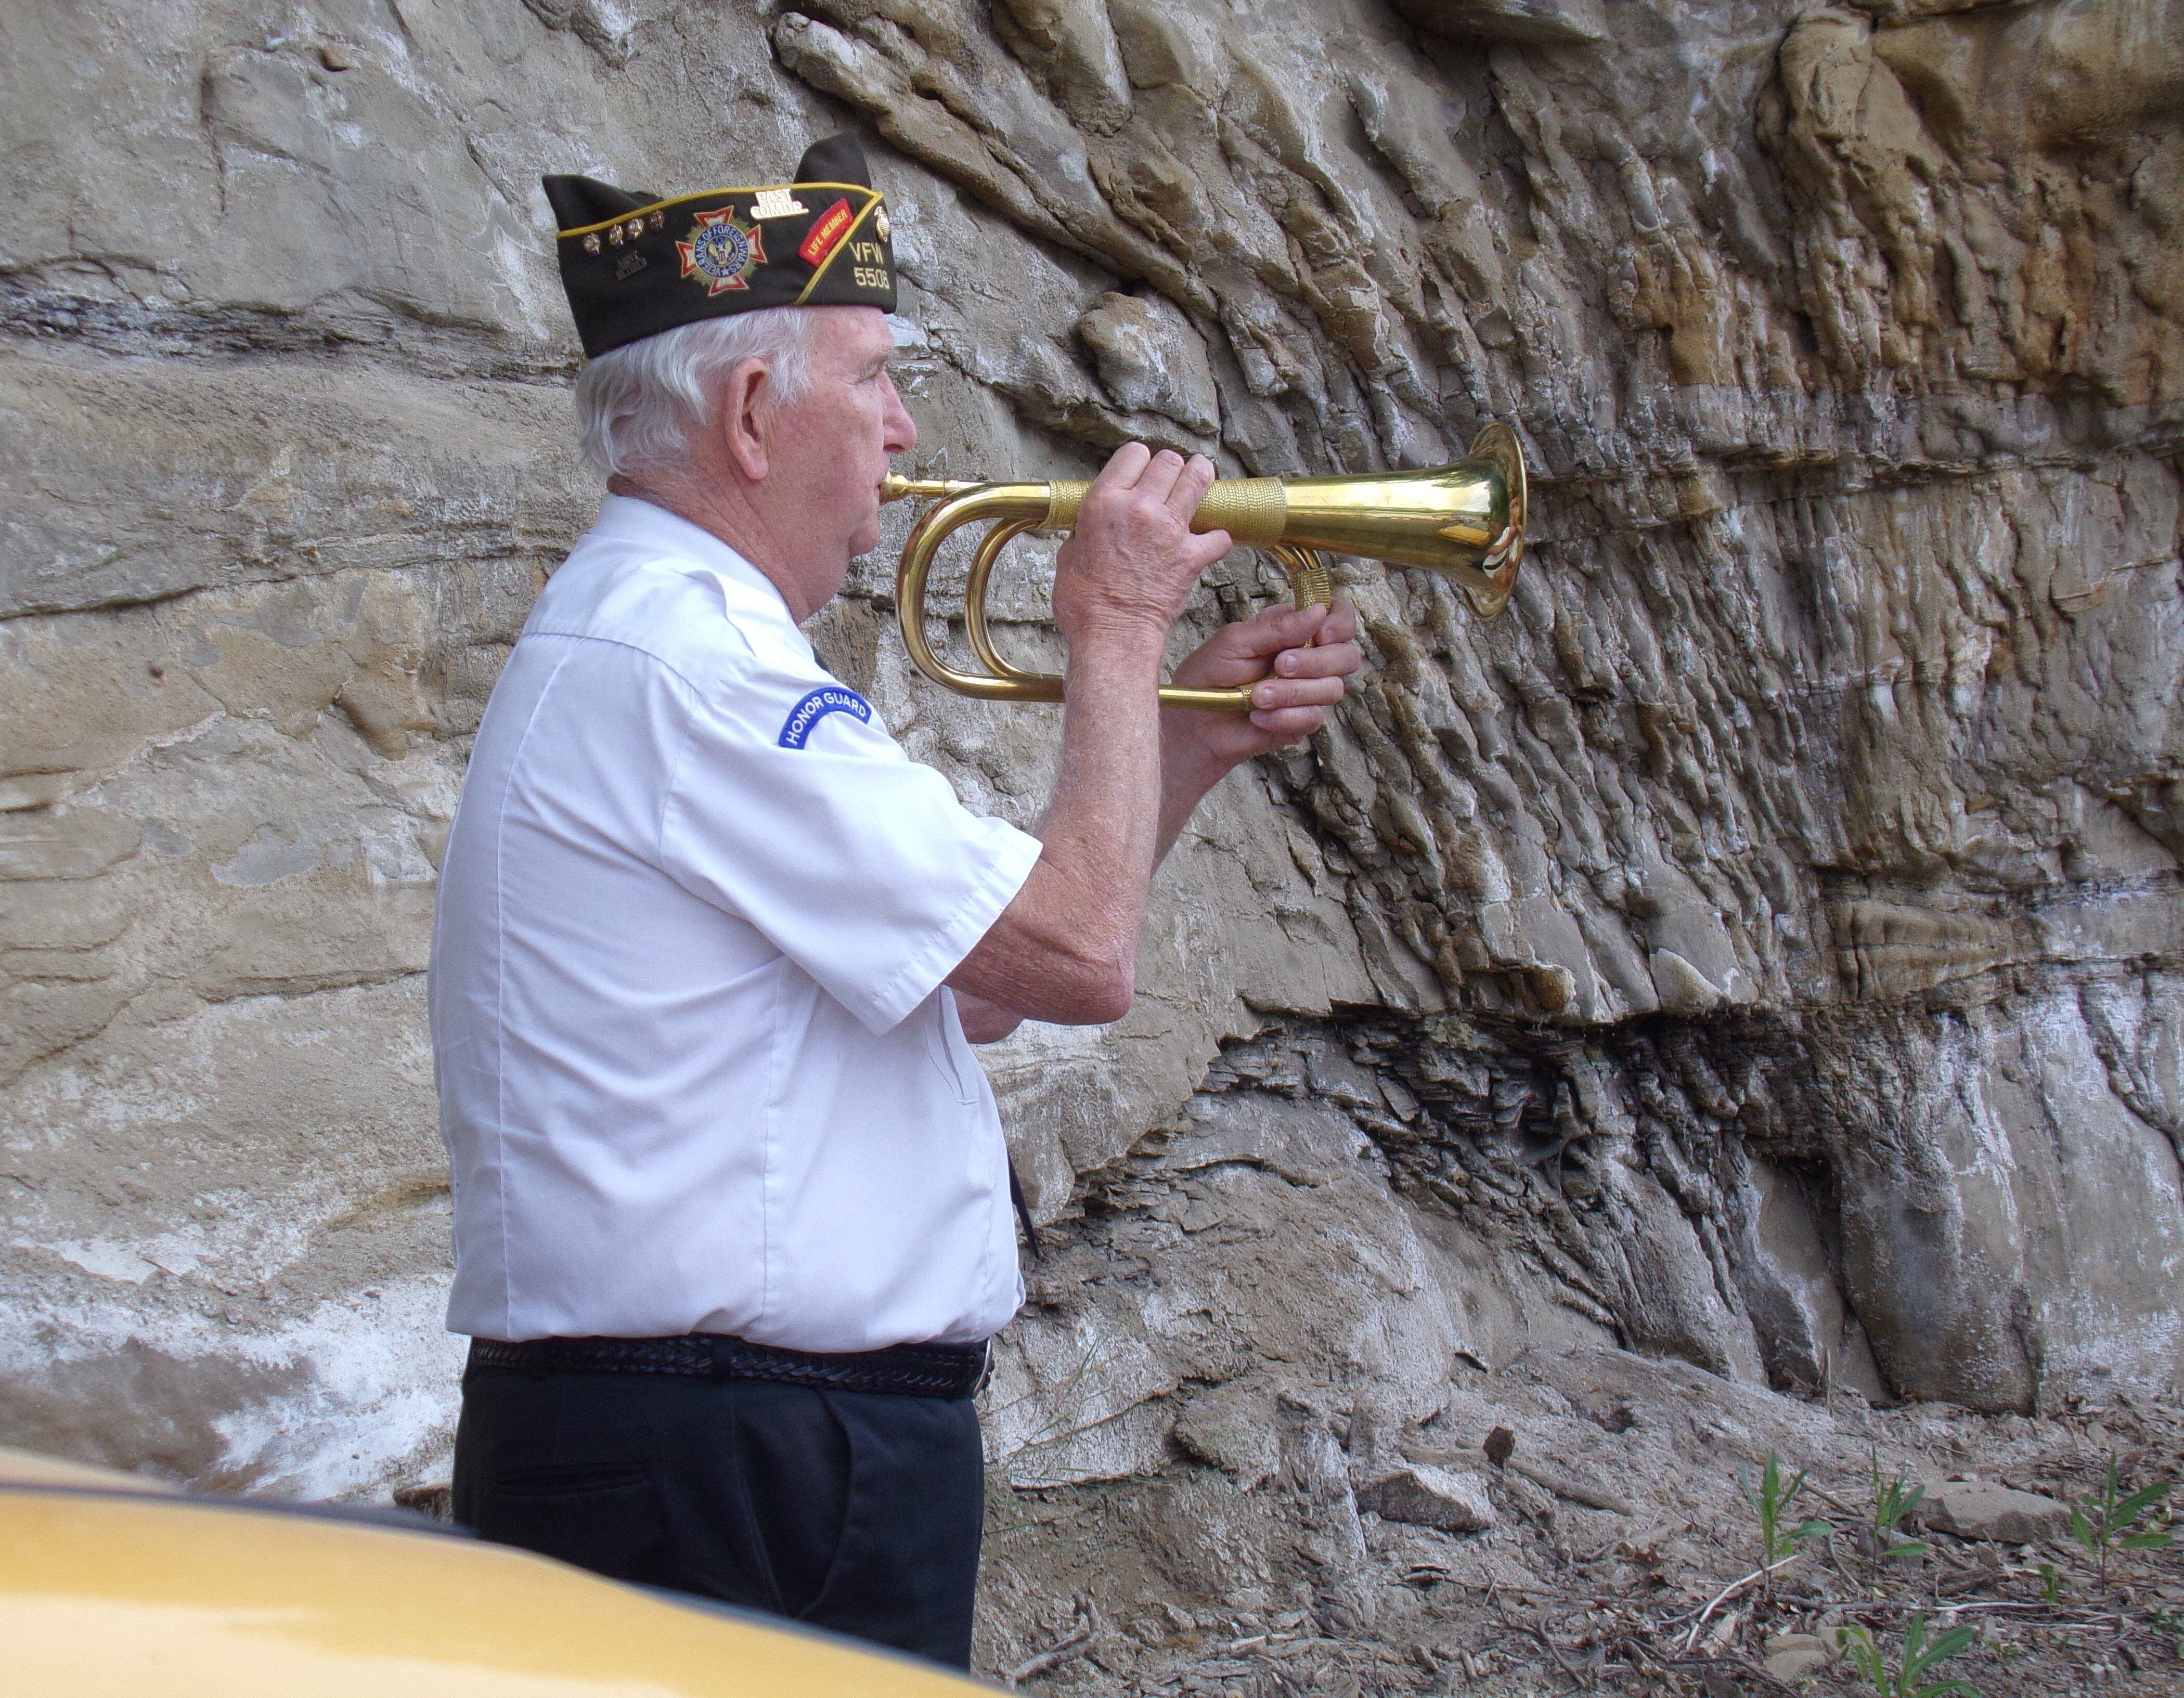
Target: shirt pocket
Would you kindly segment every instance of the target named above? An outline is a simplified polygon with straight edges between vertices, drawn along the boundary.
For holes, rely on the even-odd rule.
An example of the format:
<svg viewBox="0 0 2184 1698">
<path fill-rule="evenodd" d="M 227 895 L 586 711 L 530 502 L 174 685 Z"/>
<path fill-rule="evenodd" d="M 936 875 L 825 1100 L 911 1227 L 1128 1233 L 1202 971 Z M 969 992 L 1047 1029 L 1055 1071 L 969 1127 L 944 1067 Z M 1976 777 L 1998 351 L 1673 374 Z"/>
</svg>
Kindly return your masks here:
<svg viewBox="0 0 2184 1698">
<path fill-rule="evenodd" d="M 928 1057 L 960 1105 L 974 1106 L 981 1100 L 985 1081 L 982 1068 L 962 1030 L 951 990 L 943 986 L 930 1001 L 933 1011 L 927 1025 L 926 1038 Z"/>
</svg>

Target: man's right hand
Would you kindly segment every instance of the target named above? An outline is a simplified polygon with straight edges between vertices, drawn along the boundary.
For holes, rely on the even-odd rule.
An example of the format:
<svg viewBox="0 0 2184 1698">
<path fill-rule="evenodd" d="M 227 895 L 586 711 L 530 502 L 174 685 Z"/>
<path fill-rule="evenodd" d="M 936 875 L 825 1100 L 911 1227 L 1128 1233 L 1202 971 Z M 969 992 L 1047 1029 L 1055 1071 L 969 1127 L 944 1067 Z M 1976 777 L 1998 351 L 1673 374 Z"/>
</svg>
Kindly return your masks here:
<svg viewBox="0 0 2184 1698">
<path fill-rule="evenodd" d="M 1151 638 L 1156 650 L 1164 642 L 1206 568 L 1228 551 L 1232 543 L 1226 531 L 1192 536 L 1190 521 L 1214 477 L 1212 462 L 1201 454 L 1186 460 L 1173 450 L 1151 451 L 1134 441 L 1117 449 L 1084 498 L 1076 529 L 1057 554 L 1053 604 L 1056 623 L 1072 648 L 1109 635 Z"/>
</svg>

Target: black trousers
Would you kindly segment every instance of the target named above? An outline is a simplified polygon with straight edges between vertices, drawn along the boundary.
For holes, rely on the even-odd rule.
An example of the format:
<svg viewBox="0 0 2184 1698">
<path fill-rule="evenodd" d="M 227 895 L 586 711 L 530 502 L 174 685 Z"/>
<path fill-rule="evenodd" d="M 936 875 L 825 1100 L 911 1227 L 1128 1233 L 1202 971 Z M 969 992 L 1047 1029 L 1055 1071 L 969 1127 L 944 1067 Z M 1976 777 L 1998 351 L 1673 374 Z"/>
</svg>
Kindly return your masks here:
<svg viewBox="0 0 2184 1698">
<path fill-rule="evenodd" d="M 980 1429 L 972 1400 L 821 1390 L 760 1381 L 471 1369 L 465 1380 L 454 1471 L 454 1517 L 484 1538 L 538 1551 L 616 1579 L 704 1595 L 967 1669 L 983 1503 Z"/>
</svg>

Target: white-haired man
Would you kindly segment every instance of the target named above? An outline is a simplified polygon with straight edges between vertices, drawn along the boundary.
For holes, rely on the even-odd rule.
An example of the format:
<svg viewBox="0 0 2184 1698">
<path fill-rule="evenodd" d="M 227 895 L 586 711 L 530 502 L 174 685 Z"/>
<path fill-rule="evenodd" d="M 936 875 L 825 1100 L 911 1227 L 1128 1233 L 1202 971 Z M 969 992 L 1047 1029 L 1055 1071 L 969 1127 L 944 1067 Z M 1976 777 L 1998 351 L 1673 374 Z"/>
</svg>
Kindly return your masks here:
<svg viewBox="0 0 2184 1698">
<path fill-rule="evenodd" d="M 1223 630 L 1180 670 L 1186 682 L 1255 687 L 1251 715 L 1162 714 L 1154 695 L 1166 633 L 1228 537 L 1188 532 L 1211 465 L 1127 445 L 1101 473 L 1058 560 L 1053 610 L 1069 649 L 1061 777 L 1037 836 L 966 812 L 939 773 L 907 760 L 861 697 L 823 671 L 799 629 L 878 539 L 878 483 L 917 435 L 888 376 L 894 279 L 886 214 L 853 137 L 815 145 L 792 183 L 662 199 L 577 178 L 550 178 L 564 279 L 590 361 L 577 387 L 584 440 L 610 479 L 599 521 L 545 587 L 482 719 L 444 864 L 431 990 L 437 1077 L 454 1183 L 458 1264 L 448 1324 L 473 1338 L 456 1453 L 456 1515 L 479 1532 L 629 1580 L 704 1593 L 967 1667 L 983 1495 L 974 1391 L 990 1338 L 1022 1300 L 1005 1143 L 972 1043 L 1003 1037 L 1022 1020 L 1100 1023 L 1127 1010 L 1150 876 L 1194 805 L 1240 760 L 1310 734 L 1360 661 L 1347 610 L 1280 611 Z"/>
</svg>

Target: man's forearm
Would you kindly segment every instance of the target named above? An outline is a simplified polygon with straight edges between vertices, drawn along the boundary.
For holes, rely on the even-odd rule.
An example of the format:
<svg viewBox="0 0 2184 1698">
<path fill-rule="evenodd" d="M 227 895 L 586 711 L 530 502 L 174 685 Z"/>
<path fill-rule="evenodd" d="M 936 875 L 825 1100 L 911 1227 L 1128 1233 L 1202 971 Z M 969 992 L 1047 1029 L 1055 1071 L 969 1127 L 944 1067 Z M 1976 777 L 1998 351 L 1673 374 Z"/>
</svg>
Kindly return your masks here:
<svg viewBox="0 0 2184 1698">
<path fill-rule="evenodd" d="M 1149 872 L 1164 860 L 1193 810 L 1229 768 L 1189 740 L 1163 735 L 1156 822 Z M 958 985 L 957 996 L 961 1020 L 968 1041 L 981 1044 L 1000 1041 L 1012 1033 L 1025 1016 Z M 1062 817 L 1061 796 L 1058 792 L 1042 832 L 1043 840 L 1053 845 L 1066 836 L 1072 821 Z M 1113 924 L 1129 926 L 1132 938 L 1142 924 L 1143 904 L 1139 902 L 1135 917 L 1113 916 Z M 1072 751 L 1065 741 L 1064 772 L 1068 772 Z M 1092 715 L 1079 715 L 1080 724 Z"/>
<path fill-rule="evenodd" d="M 1077 643 L 1067 666 L 1061 771 L 1039 836 L 1078 889 L 1103 938 L 1108 959 L 1134 960 L 1150 874 L 1157 859 L 1162 829 L 1162 750 L 1157 695 L 1164 633 L 1149 629 L 1087 636 Z"/>
<path fill-rule="evenodd" d="M 1172 734 L 1163 734 L 1159 820 L 1153 864 L 1156 868 L 1164 860 L 1196 807 L 1232 767 L 1228 764 L 1206 752 L 1201 745 Z"/>
<path fill-rule="evenodd" d="M 1072 1023 L 1099 1023 L 1121 1016 L 1134 994 L 1135 956 L 1150 878 L 1157 855 L 1173 837 L 1164 816 L 1161 733 L 1156 695 L 1162 644 L 1157 630 L 1123 628 L 1083 633 L 1072 645 L 1067 677 L 1061 772 L 1039 831 L 1043 852 L 1019 897 L 950 982 L 989 1005 L 1029 1017 Z"/>
</svg>

